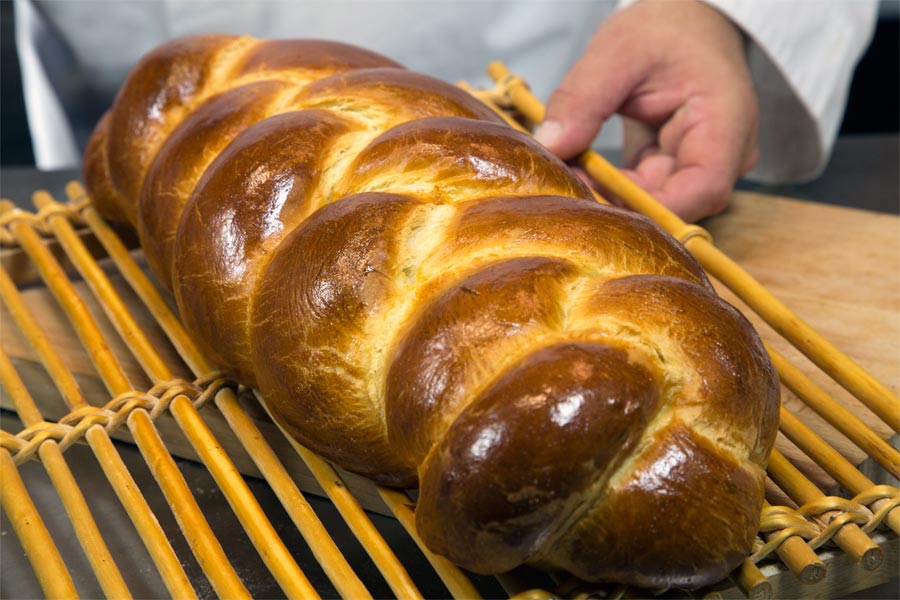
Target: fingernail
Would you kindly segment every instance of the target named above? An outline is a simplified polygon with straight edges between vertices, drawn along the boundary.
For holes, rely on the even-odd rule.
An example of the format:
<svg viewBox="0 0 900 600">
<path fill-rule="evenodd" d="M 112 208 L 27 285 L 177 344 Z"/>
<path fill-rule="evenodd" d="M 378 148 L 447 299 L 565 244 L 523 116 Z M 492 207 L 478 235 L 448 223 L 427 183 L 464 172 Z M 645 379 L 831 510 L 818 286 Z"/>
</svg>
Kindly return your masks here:
<svg viewBox="0 0 900 600">
<path fill-rule="evenodd" d="M 547 147 L 553 147 L 560 138 L 563 130 L 562 124 L 560 122 L 553 120 L 546 120 L 534 131 L 534 137 L 538 142 Z"/>
</svg>

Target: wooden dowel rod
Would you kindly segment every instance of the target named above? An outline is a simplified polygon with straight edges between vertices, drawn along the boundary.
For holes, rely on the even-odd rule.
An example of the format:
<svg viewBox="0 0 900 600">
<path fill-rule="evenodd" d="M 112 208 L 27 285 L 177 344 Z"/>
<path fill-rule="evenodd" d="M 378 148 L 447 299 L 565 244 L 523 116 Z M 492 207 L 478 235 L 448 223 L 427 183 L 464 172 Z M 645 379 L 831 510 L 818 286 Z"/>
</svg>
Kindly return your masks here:
<svg viewBox="0 0 900 600">
<path fill-rule="evenodd" d="M 81 407 L 88 406 L 73 375 L 65 365 L 58 353 L 55 352 L 49 339 L 31 314 L 14 283 L 4 268 L 0 264 L 0 297 L 9 310 L 14 320 L 37 352 L 44 367 L 47 371 L 64 401 L 70 410 Z"/>
<path fill-rule="evenodd" d="M 415 515 L 412 502 L 406 494 L 400 491 L 377 485 L 378 492 L 391 511 L 419 547 L 455 599 L 481 598 L 480 594 L 466 574 L 447 559 L 432 552 L 423 542 L 417 532 L 415 525 Z"/>
<path fill-rule="evenodd" d="M 187 540 L 217 593 L 229 597 L 249 597 L 248 593 L 235 572 L 192 495 L 184 478 L 162 441 L 145 409 L 138 408 L 131 412 L 126 421 L 142 454 L 170 504 Z M 131 390 L 131 386 L 120 365 L 106 343 L 102 333 L 54 256 L 46 248 L 33 228 L 22 220 L 11 224 L 10 230 L 34 263 L 42 278 L 67 315 L 102 380 L 113 397 Z"/>
<path fill-rule="evenodd" d="M 78 596 L 74 583 L 50 533 L 47 529 L 22 480 L 11 456 L 3 447 L 0 451 L 0 504 L 7 514 L 37 577 L 39 583 L 46 597 L 51 598 L 74 598 Z"/>
<path fill-rule="evenodd" d="M 232 390 L 223 390 L 217 396 L 216 403 L 233 430 L 276 493 L 337 589 L 347 597 L 364 597 L 370 594 L 352 570 L 269 446 L 243 410 L 236 402 L 220 401 L 220 397 L 233 398 Z M 309 582 L 297 566 L 287 567 L 293 560 L 254 498 L 248 500 L 249 490 L 226 455 L 202 453 L 209 444 L 200 440 L 210 433 L 184 425 L 183 430 L 209 469 L 224 479 L 218 483 L 262 556 L 271 559 L 267 564 L 279 571 L 273 575 L 289 590 L 301 582 Z M 91 206 L 81 213 L 129 283 L 163 328 L 186 362 L 197 375 L 205 374 L 212 368 L 203 357 L 157 290 L 133 260 L 125 247 Z M 176 408 L 174 404 L 169 406 L 180 414 L 175 416 L 179 423 L 203 423 L 196 411 L 182 403 Z M 121 328 L 134 337 L 139 337 L 127 311 L 121 315 Z M 71 199 L 81 197 L 85 191 L 73 181 L 66 189 Z M 111 288 L 101 300 L 105 304 L 122 302 Z M 167 367 L 157 373 L 161 378 L 171 377 Z M 147 344 L 143 344 L 141 352 L 156 352 Z M 105 277 L 101 272 L 91 276 Z M 314 591 L 304 594 L 310 596 Z"/>
<path fill-rule="evenodd" d="M 842 455 L 833 448 L 798 418 L 782 406 L 780 420 L 780 428 L 783 434 L 812 459 L 841 485 L 855 495 L 861 494 L 877 485 L 858 470 Z M 900 506 L 891 510 L 885 518 L 886 524 L 896 533 L 900 534 Z M 877 510 L 885 501 L 877 501 L 872 504 L 872 510 Z"/>
<path fill-rule="evenodd" d="M 781 382 L 808 406 L 886 469 L 896 478 L 900 478 L 900 453 L 877 434 L 855 415 L 826 393 L 798 369 L 791 364 L 780 352 L 767 345 L 766 347 L 772 361 L 778 372 Z"/>
<path fill-rule="evenodd" d="M 816 554 L 803 539 L 796 536 L 791 536 L 785 540 L 776 552 L 779 558 L 796 576 L 803 584 L 813 584 L 819 582 L 825 577 L 827 570 L 825 563 L 820 560 Z"/>
<path fill-rule="evenodd" d="M 779 427 L 783 434 L 811 458 L 840 484 L 855 494 L 859 493 L 875 485 L 871 480 L 861 473 L 848 461 L 786 408 L 782 406 L 780 410 L 780 422 Z"/>
<path fill-rule="evenodd" d="M 405 568 L 381 536 L 333 467 L 312 452 L 296 444 L 289 438 L 309 469 L 371 558 L 390 587 L 399 598 L 422 599 L 421 595 Z"/>
<path fill-rule="evenodd" d="M 827 571 L 826 565 L 806 542 L 803 538 L 795 535 L 786 538 L 776 550 L 778 557 L 795 575 L 802 582 L 808 584 L 815 583 L 823 579 Z M 779 531 L 764 534 L 765 539 L 770 540 L 778 536 Z M 770 507 L 769 503 L 764 501 L 764 510 Z"/>
<path fill-rule="evenodd" d="M 103 219 L 92 206 L 88 206 L 81 213 L 83 218 L 114 262 L 117 268 L 160 325 L 179 354 L 194 374 L 200 376 L 213 371 L 213 366 L 207 361 L 189 335 L 185 332 L 178 319 L 146 275 L 132 258 L 127 247 L 123 244 L 116 233 Z M 84 197 L 87 193 L 78 182 L 72 181 L 66 187 L 67 196 L 73 200 Z"/>
<path fill-rule="evenodd" d="M 840 351 L 791 311 L 733 261 L 705 240 L 695 237 L 687 241 L 686 246 L 698 259 L 711 275 L 726 285 L 777 332 L 790 342 L 816 365 L 857 398 L 877 416 L 895 431 L 900 432 L 900 400 L 882 384 Z"/>
<path fill-rule="evenodd" d="M 12 222 L 10 229 L 22 248 L 29 256 L 49 289 L 68 316 L 91 361 L 95 366 L 102 381 L 113 396 L 133 388 L 119 365 L 88 309 L 72 285 L 64 271 L 53 256 L 46 248 L 38 235 L 31 226 L 23 222 Z"/>
<path fill-rule="evenodd" d="M 0 346 L 0 381 L 7 391 L 8 395 L 12 401 L 17 415 L 26 427 L 38 424 L 44 421 L 42 414 L 33 400 L 29 391 L 20 377 L 6 352 Z M 5 276 L 5 272 L 0 271 L 0 277 Z"/>
<path fill-rule="evenodd" d="M 138 409 L 131 412 L 127 419 L 128 425 L 151 473 L 158 482 L 175 517 L 201 567 L 218 595 L 227 598 L 251 598 L 249 593 L 230 564 L 219 542 L 198 505 L 183 477 L 146 411 Z"/>
<path fill-rule="evenodd" d="M 87 430 L 85 437 L 110 483 L 136 528 L 172 597 L 191 598 L 197 597 L 180 563 L 151 509 L 114 446 L 105 429 L 98 424 Z M 48 371 L 68 406 L 73 407 L 87 406 L 71 372 L 67 369 L 30 312 L 26 308 L 21 296 L 4 269 L 0 265 L 0 290 L 4 302 L 10 309 L 18 325 L 36 351 L 42 363 Z"/>
<path fill-rule="evenodd" d="M 422 596 L 403 565 L 392 551 L 334 468 L 316 454 L 299 444 L 282 429 L 282 433 L 299 455 L 349 527 L 375 564 L 389 586 L 398 598 L 422 599 Z M 258 398 L 263 407 L 266 405 Z"/>
<path fill-rule="evenodd" d="M 710 243 L 708 235 L 691 235 L 699 229 L 685 224 L 682 220 L 595 152 L 589 149 L 580 155 L 579 162 L 586 171 L 607 190 L 624 201 L 630 207 L 650 217 L 667 231 L 682 241 L 708 272 L 727 286 L 777 331 L 896 431 L 900 433 L 900 399 L 887 388 L 836 348 L 794 314 L 740 267 Z M 534 123 L 542 123 L 545 112 L 544 106 L 528 89 L 521 80 L 515 78 L 502 63 L 495 62 L 488 66 L 488 72 L 494 81 L 508 80 L 507 90 L 515 107 Z"/>
<path fill-rule="evenodd" d="M 110 598 L 130 598 L 131 594 L 99 530 L 82 492 L 64 458 L 59 446 L 55 440 L 49 439 L 43 442 L 37 452 L 60 498 L 79 541 L 104 593 Z M 0 380 L 11 398 L 18 414 L 27 428 L 42 423 L 43 419 L 24 383 L 20 378 L 6 352 L 0 349 Z"/>
<path fill-rule="evenodd" d="M 213 476 L 264 562 L 284 591 L 291 597 L 313 598 L 318 594 L 291 555 L 242 477 L 186 396 L 177 396 L 170 404 L 169 409 L 189 441 Z M 70 224 L 65 218 L 58 216 L 49 218 L 52 231 L 68 256 L 87 282 L 117 330 L 128 343 L 129 348 L 155 382 L 172 379 L 172 373 L 138 325 L 102 270 L 97 266 Z M 57 205 L 47 192 L 36 192 L 33 198 L 36 206 L 43 208 Z"/>
<path fill-rule="evenodd" d="M 768 470 L 770 476 L 776 484 L 796 502 L 801 505 L 826 497 L 826 496 L 778 451 L 773 449 L 769 459 Z M 836 543 L 867 570 L 871 570 L 878 567 L 884 558 L 880 547 L 871 540 L 856 524 L 851 522 L 844 525 L 836 532 L 832 539 Z M 823 527 L 827 525 L 829 519 L 839 513 L 835 511 L 828 511 L 827 513 L 814 517 Z"/>
<path fill-rule="evenodd" d="M 48 218 L 47 222 L 56 239 L 97 298 L 102 299 L 117 296 L 113 287 L 66 217 L 61 214 L 57 214 Z M 127 328 L 122 325 L 132 317 L 125 303 L 119 302 L 108 302 L 100 301 L 101 307 L 113 326 L 144 370 L 155 384 L 171 377 L 170 370 L 145 335 L 135 335 L 135 328 Z M 60 207 L 46 191 L 36 191 L 32 198 L 34 205 L 39 209 L 55 205 Z"/>
<path fill-rule="evenodd" d="M 350 599 L 364 599 L 372 596 L 348 563 L 332 537 L 296 485 L 271 447 L 263 441 L 263 435 L 254 422 L 239 404 L 233 389 L 225 388 L 217 393 L 215 403 L 269 484 L 327 575 L 341 596 Z"/>
<path fill-rule="evenodd" d="M 773 589 L 771 583 L 754 563 L 746 558 L 741 564 L 734 575 L 735 579 L 739 586 L 750 599 L 768 599 L 773 597 Z"/>
<path fill-rule="evenodd" d="M 166 587 L 173 598 L 196 599 L 196 593 L 180 561 L 172 548 L 168 538 L 141 492 L 139 487 L 131 475 L 105 429 L 97 424 L 87 430 L 85 437 L 112 487 L 133 523 Z"/>
<path fill-rule="evenodd" d="M 58 445 L 53 440 L 46 440 L 39 448 L 39 456 L 60 498 L 79 541 L 104 593 L 109 598 L 131 598 L 132 596 L 100 532 L 74 476 L 68 466 Z"/>
<path fill-rule="evenodd" d="M 173 400 L 169 408 L 181 428 L 186 434 L 192 446 L 220 488 L 263 561 L 289 598 L 319 598 L 318 593 L 301 570 L 267 517 L 253 494 L 220 443 L 216 439 L 187 397 L 182 395 Z"/>
</svg>

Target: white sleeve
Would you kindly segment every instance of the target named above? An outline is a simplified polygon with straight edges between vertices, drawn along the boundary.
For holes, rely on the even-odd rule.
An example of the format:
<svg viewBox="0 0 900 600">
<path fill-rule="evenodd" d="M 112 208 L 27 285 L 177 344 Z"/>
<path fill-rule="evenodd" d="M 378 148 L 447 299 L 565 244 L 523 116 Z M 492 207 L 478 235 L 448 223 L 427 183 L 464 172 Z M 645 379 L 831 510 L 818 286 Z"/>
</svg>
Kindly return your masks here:
<svg viewBox="0 0 900 600">
<path fill-rule="evenodd" d="M 747 59 L 757 90 L 760 108 L 760 161 L 749 177 L 758 181 L 772 183 L 808 180 L 820 174 L 827 162 L 843 117 L 847 97 L 855 67 L 871 40 L 877 15 L 877 0 L 824 0 L 815 2 L 799 0 L 703 0 L 730 18 L 748 37 Z"/>
</svg>

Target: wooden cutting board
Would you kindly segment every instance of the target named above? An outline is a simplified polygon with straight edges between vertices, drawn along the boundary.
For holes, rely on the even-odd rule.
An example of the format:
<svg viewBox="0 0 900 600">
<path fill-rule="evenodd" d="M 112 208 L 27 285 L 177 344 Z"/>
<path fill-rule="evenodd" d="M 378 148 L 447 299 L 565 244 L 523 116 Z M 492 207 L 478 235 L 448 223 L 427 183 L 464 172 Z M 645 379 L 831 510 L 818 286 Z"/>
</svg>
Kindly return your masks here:
<svg viewBox="0 0 900 600">
<path fill-rule="evenodd" d="M 737 193 L 728 212 L 703 224 L 713 234 L 716 245 L 771 291 L 779 299 L 827 339 L 896 393 L 900 390 L 900 217 L 886 214 L 750 193 Z M 888 440 L 893 432 L 858 401 L 836 384 L 738 301 L 729 291 L 717 285 L 721 294 L 745 312 L 766 340 L 832 396 L 850 409 L 884 438 Z M 786 406 L 856 464 L 866 459 L 866 455 L 798 400 L 792 393 L 783 389 L 783 399 Z M 805 471 L 826 490 L 830 478 L 810 465 Z M 777 446 L 789 455 L 798 454 L 786 440 L 780 438 Z"/>
<path fill-rule="evenodd" d="M 729 211 L 702 224 L 713 234 L 717 245 L 801 317 L 896 393 L 900 387 L 900 220 L 897 216 L 750 193 L 736 193 Z M 61 311 L 41 284 L 25 286 L 23 293 L 81 384 L 91 403 L 104 404 L 109 398 Z M 48 419 L 57 419 L 67 411 L 1 302 L 0 321 L 3 348 L 13 359 Z M 782 352 L 790 361 L 887 439 L 892 432 L 869 411 L 838 386 L 751 313 L 722 286 L 719 292 L 748 314 L 766 341 Z M 785 390 L 784 401 L 788 407 L 857 465 L 868 457 Z M 121 279 L 113 274 L 113 281 L 148 333 L 171 364 L 178 364 L 177 355 Z M 97 308 L 98 322 L 105 329 L 133 384 L 143 390 L 149 384 L 140 367 Z M 783 439 L 778 440 L 779 449 L 795 460 L 822 489 L 829 489 L 834 482 Z M 256 469 L 235 440 L 223 433 L 225 444 L 243 472 L 256 475 Z M 176 435 L 171 447 L 174 453 L 190 457 L 194 454 Z M 4 264 L 22 266 L 22 258 L 6 254 Z M 79 283 L 85 302 L 92 303 L 85 285 Z M 4 393 L 0 398 L 4 408 L 12 407 Z M 217 418 L 210 409 L 207 418 Z"/>
</svg>

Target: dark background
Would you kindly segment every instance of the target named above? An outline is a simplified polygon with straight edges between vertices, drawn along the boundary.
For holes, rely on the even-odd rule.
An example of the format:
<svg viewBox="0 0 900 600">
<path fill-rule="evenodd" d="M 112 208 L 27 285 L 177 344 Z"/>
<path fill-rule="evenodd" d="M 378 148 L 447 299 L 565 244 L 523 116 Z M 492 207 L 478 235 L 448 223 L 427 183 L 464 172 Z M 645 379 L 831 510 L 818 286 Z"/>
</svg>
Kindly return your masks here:
<svg viewBox="0 0 900 600">
<path fill-rule="evenodd" d="M 900 44 L 898 40 L 898 17 L 900 13 L 900 0 L 882 1 L 881 14 L 872 44 L 863 58 L 854 77 L 846 113 L 840 132 L 842 136 L 869 134 L 897 133 L 900 119 Z M 13 23 L 13 3 L 9 0 L 0 0 L 0 45 L 2 49 L 0 70 L 0 166 L 30 166 L 34 162 L 22 95 L 18 60 L 16 56 Z"/>
<path fill-rule="evenodd" d="M 0 0 L 0 166 L 25 166 L 34 164 L 31 141 L 29 135 L 22 92 L 18 59 L 16 54 L 13 15 L 13 3 L 9 0 Z"/>
</svg>

